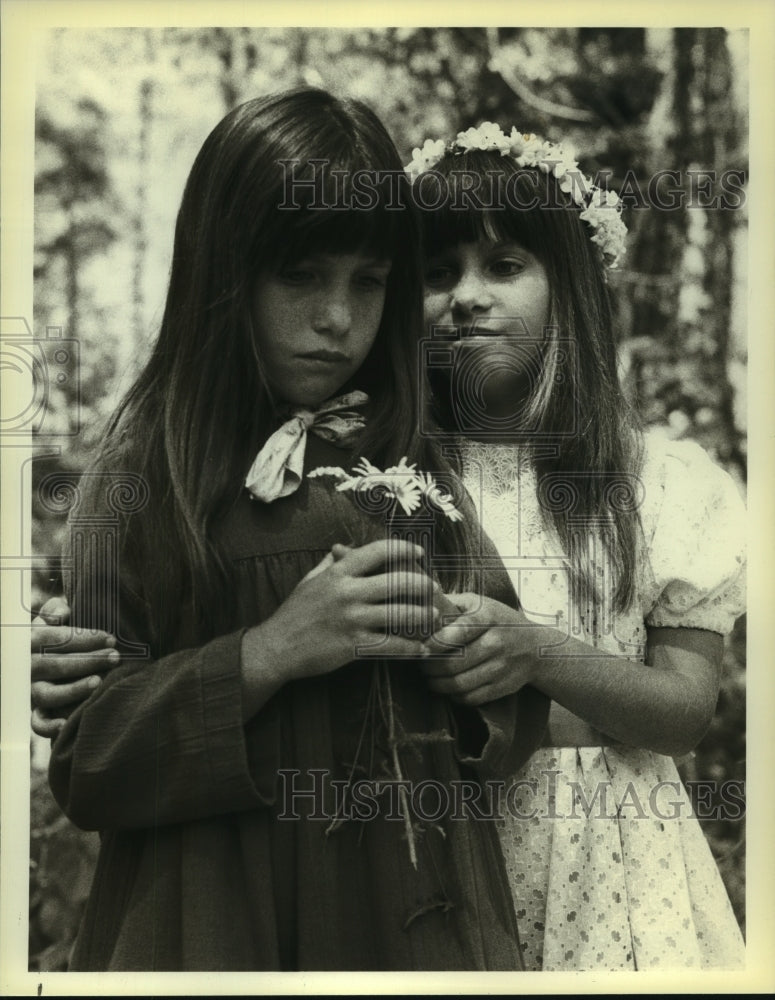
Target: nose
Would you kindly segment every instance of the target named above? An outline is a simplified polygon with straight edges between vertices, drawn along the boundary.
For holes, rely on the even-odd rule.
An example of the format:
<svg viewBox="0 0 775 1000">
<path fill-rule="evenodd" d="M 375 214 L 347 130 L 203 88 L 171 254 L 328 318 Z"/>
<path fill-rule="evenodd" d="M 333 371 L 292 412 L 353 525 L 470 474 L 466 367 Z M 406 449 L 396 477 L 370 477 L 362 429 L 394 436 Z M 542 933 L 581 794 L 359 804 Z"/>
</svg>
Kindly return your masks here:
<svg viewBox="0 0 775 1000">
<path fill-rule="evenodd" d="M 451 308 L 454 319 L 460 319 L 484 314 L 491 309 L 494 303 L 494 298 L 486 282 L 481 275 L 471 269 L 463 273 L 451 293 Z"/>
<path fill-rule="evenodd" d="M 340 337 L 344 336 L 349 332 L 351 325 L 351 306 L 347 294 L 342 291 L 332 289 L 321 296 L 317 304 L 312 323 L 313 328 L 318 334 Z"/>
</svg>

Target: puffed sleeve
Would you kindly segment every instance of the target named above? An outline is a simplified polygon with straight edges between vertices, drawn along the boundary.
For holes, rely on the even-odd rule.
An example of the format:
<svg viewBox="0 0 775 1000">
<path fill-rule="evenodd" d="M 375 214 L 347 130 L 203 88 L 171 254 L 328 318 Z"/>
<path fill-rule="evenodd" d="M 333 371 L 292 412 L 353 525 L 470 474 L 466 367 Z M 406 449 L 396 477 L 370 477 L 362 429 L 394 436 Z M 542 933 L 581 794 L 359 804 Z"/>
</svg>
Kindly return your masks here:
<svg viewBox="0 0 775 1000">
<path fill-rule="evenodd" d="M 649 596 L 644 611 L 646 624 L 655 627 L 691 627 L 727 634 L 745 607 L 746 511 L 740 490 L 730 475 L 716 464 L 697 443 L 660 440 L 650 434 L 643 476 L 647 500 L 644 514 L 649 580 L 643 591 Z"/>
</svg>

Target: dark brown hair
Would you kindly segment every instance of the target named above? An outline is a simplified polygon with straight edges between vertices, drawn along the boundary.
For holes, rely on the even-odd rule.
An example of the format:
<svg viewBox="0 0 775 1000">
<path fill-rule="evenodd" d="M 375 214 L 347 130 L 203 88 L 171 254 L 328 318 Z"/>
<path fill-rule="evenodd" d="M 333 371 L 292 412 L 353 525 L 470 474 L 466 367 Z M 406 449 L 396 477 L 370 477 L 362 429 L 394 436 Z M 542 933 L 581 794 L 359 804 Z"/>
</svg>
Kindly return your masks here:
<svg viewBox="0 0 775 1000">
<path fill-rule="evenodd" d="M 434 444 L 420 435 L 417 346 L 422 330 L 422 296 L 419 221 L 409 198 L 398 212 L 386 207 L 394 196 L 387 185 L 375 184 L 368 208 L 353 204 L 345 212 L 332 203 L 334 170 L 347 186 L 362 171 L 403 177 L 400 157 L 384 126 L 367 106 L 314 88 L 302 88 L 248 101 L 225 116 L 205 140 L 187 180 L 177 220 L 169 286 L 160 331 L 151 356 L 109 425 L 101 461 L 111 463 L 111 454 L 145 478 L 151 499 L 148 506 L 129 528 L 135 563 L 162 567 L 162 573 L 148 574 L 146 599 L 158 637 L 171 638 L 182 603 L 192 603 L 196 617 L 209 632 L 230 627 L 234 584 L 212 527 L 236 501 L 252 458 L 278 423 L 277 405 L 266 379 L 251 320 L 251 302 L 257 275 L 320 249 L 330 253 L 370 250 L 392 261 L 381 322 L 372 351 L 352 382 L 371 396 L 370 418 L 358 450 L 379 466 L 395 464 L 405 455 L 424 469 L 450 468 L 438 455 Z M 468 529 L 450 524 L 443 527 L 443 543 L 453 553 L 465 549 Z M 312 179 L 321 162 L 327 167 L 320 190 L 297 182 Z M 288 177 L 297 181 L 289 193 Z"/>
<path fill-rule="evenodd" d="M 636 417 L 621 390 L 609 292 L 602 255 L 591 239 L 594 234 L 554 177 L 534 168 L 522 168 L 499 152 L 471 151 L 458 155 L 448 155 L 415 182 L 414 197 L 419 205 L 438 205 L 438 209 L 422 211 L 424 256 L 427 260 L 456 245 L 479 240 L 513 240 L 535 255 L 547 271 L 551 294 L 551 314 L 543 348 L 543 363 L 521 411 L 525 418 L 524 440 L 536 473 L 539 496 L 547 521 L 554 526 L 570 557 L 570 567 L 579 598 L 587 600 L 600 595 L 578 526 L 585 525 L 587 538 L 603 530 L 614 569 L 613 608 L 620 611 L 630 606 L 634 597 L 636 553 L 640 529 L 638 511 L 641 438 Z M 442 383 L 436 397 L 437 418 L 447 425 L 454 417 Z M 464 194 L 474 175 L 488 180 L 480 198 Z"/>
</svg>

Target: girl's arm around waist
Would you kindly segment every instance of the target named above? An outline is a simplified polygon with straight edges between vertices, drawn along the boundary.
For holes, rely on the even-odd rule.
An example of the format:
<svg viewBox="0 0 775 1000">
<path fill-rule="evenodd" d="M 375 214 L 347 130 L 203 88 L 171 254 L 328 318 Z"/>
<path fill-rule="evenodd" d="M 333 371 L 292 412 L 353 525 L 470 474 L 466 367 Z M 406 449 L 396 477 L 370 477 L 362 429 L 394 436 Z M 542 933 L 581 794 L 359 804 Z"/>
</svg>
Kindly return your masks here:
<svg viewBox="0 0 775 1000">
<path fill-rule="evenodd" d="M 72 821 L 84 829 L 129 828 L 179 822 L 265 805 L 272 800 L 274 778 L 271 753 L 261 755 L 266 766 L 259 771 L 248 763 L 243 717 L 241 648 L 243 631 L 217 638 L 199 648 L 182 650 L 156 660 L 129 660 L 109 673 L 94 694 L 69 717 L 53 744 L 48 777 L 55 798 Z M 278 719 L 271 705 L 265 708 L 256 736 L 267 748 L 279 746 Z"/>
<path fill-rule="evenodd" d="M 427 579 L 417 572 L 402 574 L 398 585 L 394 575 L 376 572 L 387 560 L 387 542 L 379 541 L 350 552 L 336 564 L 327 558 L 300 583 L 273 614 L 260 624 L 151 661 L 129 660 L 111 672 L 91 697 L 70 716 L 53 746 L 49 774 L 53 793 L 66 815 L 83 828 L 140 827 L 184 821 L 266 805 L 273 801 L 279 759 L 280 706 L 274 697 L 286 683 L 331 672 L 356 658 L 357 647 L 373 644 L 375 634 L 385 633 L 387 601 L 407 600 L 406 615 L 415 606 L 410 602 L 427 587 Z M 388 654 L 421 656 L 421 642 L 390 635 Z M 416 559 L 419 554 L 414 545 L 404 544 L 407 558 Z M 136 639 L 139 629 L 129 629 L 125 634 Z M 250 720 L 249 747 L 244 724 Z"/>
</svg>

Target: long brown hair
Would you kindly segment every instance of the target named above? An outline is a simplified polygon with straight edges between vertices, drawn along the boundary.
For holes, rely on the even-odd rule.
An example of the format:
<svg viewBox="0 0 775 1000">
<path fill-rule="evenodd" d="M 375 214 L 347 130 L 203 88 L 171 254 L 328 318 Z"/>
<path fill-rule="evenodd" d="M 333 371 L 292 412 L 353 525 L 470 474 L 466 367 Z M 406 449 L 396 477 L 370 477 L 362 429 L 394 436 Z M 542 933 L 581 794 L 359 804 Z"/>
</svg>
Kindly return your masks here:
<svg viewBox="0 0 775 1000">
<path fill-rule="evenodd" d="M 579 525 L 587 539 L 600 530 L 606 535 L 614 572 L 613 609 L 622 611 L 631 605 L 635 594 L 635 562 L 640 529 L 638 509 L 641 498 L 639 479 L 641 437 L 637 419 L 620 386 L 610 300 L 603 259 L 590 237 L 594 235 L 555 178 L 536 169 L 522 168 L 499 152 L 475 151 L 447 156 L 414 183 L 417 204 L 439 207 L 422 211 L 424 256 L 429 259 L 458 244 L 480 240 L 514 240 L 534 254 L 546 269 L 551 291 L 551 316 L 543 346 L 542 362 L 521 411 L 524 416 L 523 439 L 537 476 L 539 498 L 546 518 L 555 529 L 570 556 L 570 571 L 580 597 L 588 600 L 599 594 L 583 536 L 579 545 Z M 444 397 L 444 382 L 438 383 L 435 399 L 437 419 L 454 428 L 453 400 Z M 485 197 L 465 196 L 472 176 L 489 179 Z"/>
<path fill-rule="evenodd" d="M 368 249 L 392 261 L 381 322 L 373 348 L 354 381 L 371 396 L 370 418 L 358 450 L 377 465 L 395 464 L 405 455 L 424 469 L 449 468 L 432 441 L 419 434 L 419 410 L 424 400 L 417 384 L 417 344 L 422 331 L 422 292 L 418 218 L 408 198 L 400 211 L 390 210 L 391 182 L 403 174 L 398 151 L 377 116 L 359 101 L 338 99 L 320 89 L 304 88 L 249 101 L 229 113 L 209 134 L 193 164 L 178 213 L 169 286 L 160 331 L 151 356 L 110 423 L 99 462 L 127 466 L 145 478 L 151 502 L 125 534 L 135 564 L 158 567 L 144 581 L 147 604 L 159 641 L 172 638 L 182 605 L 191 605 L 205 632 L 232 627 L 233 582 L 212 527 L 237 500 L 251 461 L 278 421 L 277 406 L 265 376 L 251 321 L 251 298 L 258 273 L 322 248 L 329 253 Z M 368 210 L 353 201 L 352 179 L 364 171 L 389 178 L 386 184 L 375 183 Z M 454 552 L 466 550 L 468 527 L 444 525 L 443 546 Z M 302 183 L 314 178 L 321 162 L 327 166 L 319 187 Z M 342 182 L 351 208 L 341 212 Z"/>
</svg>

